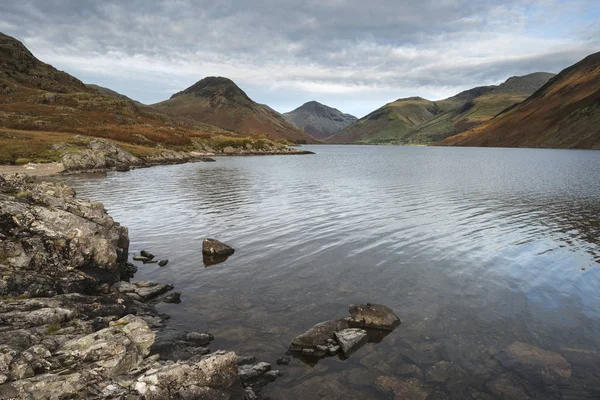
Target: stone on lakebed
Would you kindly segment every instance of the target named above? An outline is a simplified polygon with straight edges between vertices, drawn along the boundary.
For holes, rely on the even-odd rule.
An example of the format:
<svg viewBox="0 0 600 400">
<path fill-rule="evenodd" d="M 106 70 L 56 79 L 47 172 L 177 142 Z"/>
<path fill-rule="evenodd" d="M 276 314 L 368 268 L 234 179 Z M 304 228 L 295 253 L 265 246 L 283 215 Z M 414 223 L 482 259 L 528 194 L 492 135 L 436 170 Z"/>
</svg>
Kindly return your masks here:
<svg viewBox="0 0 600 400">
<path fill-rule="evenodd" d="M 367 303 L 363 305 L 352 305 L 349 307 L 350 317 L 348 320 L 350 326 L 364 329 L 365 328 L 392 331 L 401 323 L 399 317 L 388 307 L 384 305 Z"/>
</svg>

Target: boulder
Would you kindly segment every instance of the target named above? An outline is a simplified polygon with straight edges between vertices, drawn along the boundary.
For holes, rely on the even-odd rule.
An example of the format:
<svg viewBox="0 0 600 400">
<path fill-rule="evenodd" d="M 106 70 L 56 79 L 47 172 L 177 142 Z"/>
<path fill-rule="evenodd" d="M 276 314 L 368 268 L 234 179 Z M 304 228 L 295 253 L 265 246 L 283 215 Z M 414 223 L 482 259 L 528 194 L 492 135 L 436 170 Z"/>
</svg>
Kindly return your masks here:
<svg viewBox="0 0 600 400">
<path fill-rule="evenodd" d="M 354 328 L 349 328 L 336 332 L 334 334 L 345 356 L 347 357 L 354 352 L 367 343 L 368 339 L 367 333 L 365 330 Z"/>
<path fill-rule="evenodd" d="M 211 256 L 227 256 L 233 254 L 235 250 L 229 246 L 217 240 L 213 239 L 204 239 L 202 246 L 202 251 L 204 255 Z"/>
<path fill-rule="evenodd" d="M 571 377 L 571 365 L 563 356 L 557 353 L 542 349 L 536 346 L 516 341 L 495 356 L 505 368 L 512 370 L 526 379 L 539 382 L 546 384 L 551 384 L 563 382 L 567 380 Z"/>
<path fill-rule="evenodd" d="M 168 303 L 178 304 L 181 303 L 181 293 L 179 292 L 174 292 L 167 295 L 163 298 L 163 302 Z"/>
<path fill-rule="evenodd" d="M 157 354 L 161 360 L 170 360 L 175 361 L 188 360 L 193 357 L 206 354 L 210 351 L 205 347 L 214 339 L 213 335 L 207 333 L 189 332 L 172 328 L 166 328 L 157 332 L 155 341 L 151 348 L 151 354 Z"/>
<path fill-rule="evenodd" d="M 158 263 L 159 266 L 162 267 L 166 266 L 169 262 L 169 260 L 160 260 Z"/>
<path fill-rule="evenodd" d="M 307 355 L 311 355 L 317 357 L 322 357 L 329 354 L 329 345 L 331 344 L 328 340 L 333 340 L 336 332 L 348 328 L 347 322 L 343 319 L 322 322 L 315 325 L 307 331 L 293 339 L 290 348 L 291 352 L 302 352 Z"/>
<path fill-rule="evenodd" d="M 140 253 L 141 256 L 146 258 L 148 261 L 153 259 L 156 257 L 153 254 L 145 250 L 142 250 Z"/>
<path fill-rule="evenodd" d="M 376 329 L 390 331 L 394 330 L 400 324 L 400 320 L 390 308 L 384 305 L 367 303 L 363 305 L 352 305 L 349 307 L 350 317 L 348 321 L 349 325 L 352 327 Z"/>
</svg>

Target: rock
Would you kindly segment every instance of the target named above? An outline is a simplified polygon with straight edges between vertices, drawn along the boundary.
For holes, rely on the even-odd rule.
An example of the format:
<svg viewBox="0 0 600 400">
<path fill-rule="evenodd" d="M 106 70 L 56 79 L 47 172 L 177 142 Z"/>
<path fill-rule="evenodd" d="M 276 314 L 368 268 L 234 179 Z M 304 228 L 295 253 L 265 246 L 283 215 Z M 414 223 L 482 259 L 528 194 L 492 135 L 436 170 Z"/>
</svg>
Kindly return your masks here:
<svg viewBox="0 0 600 400">
<path fill-rule="evenodd" d="M 516 341 L 499 353 L 496 357 L 505 368 L 514 371 L 525 379 L 544 383 L 545 384 L 553 384 L 568 380 L 571 376 L 571 367 L 568 361 L 560 354 L 545 350 L 533 345 Z"/>
<path fill-rule="evenodd" d="M 145 250 L 142 250 L 140 253 L 140 255 L 148 259 L 149 260 L 151 260 L 155 258 L 155 256 L 151 253 Z"/>
<path fill-rule="evenodd" d="M 202 246 L 202 251 L 204 255 L 213 256 L 226 256 L 230 255 L 234 253 L 234 249 L 227 245 L 217 240 L 213 239 L 204 239 Z"/>
<path fill-rule="evenodd" d="M 166 266 L 169 262 L 169 260 L 160 260 L 158 263 L 159 266 L 162 267 Z"/>
<path fill-rule="evenodd" d="M 237 365 L 240 366 L 244 365 L 253 364 L 256 362 L 256 357 L 252 356 L 238 356 Z"/>
<path fill-rule="evenodd" d="M 229 258 L 231 254 L 223 255 L 209 255 L 203 254 L 203 263 L 205 267 L 209 267 L 215 265 L 225 262 Z"/>
<path fill-rule="evenodd" d="M 314 326 L 304 333 L 295 337 L 292 341 L 290 348 L 291 352 L 301 352 L 307 355 L 311 355 L 317 357 L 322 357 L 328 354 L 329 350 L 328 344 L 328 339 L 334 339 L 335 332 L 348 328 L 347 321 L 342 319 L 340 320 L 332 320 L 319 323 Z M 325 346 L 320 348 L 320 349 L 316 346 Z"/>
<path fill-rule="evenodd" d="M 174 292 L 167 295 L 163 298 L 163 301 L 166 303 L 173 303 L 177 304 L 181 303 L 181 298 L 180 300 L 181 293 L 179 292 Z"/>
<path fill-rule="evenodd" d="M 288 365 L 291 361 L 290 357 L 285 356 L 278 359 L 277 360 L 277 364 L 280 365 Z"/>
<path fill-rule="evenodd" d="M 385 393 L 393 393 L 395 397 L 393 398 L 400 400 L 426 400 L 429 394 L 429 390 L 425 389 L 420 381 L 414 378 L 399 379 L 389 376 L 378 376 L 375 381 L 376 388 Z"/>
<path fill-rule="evenodd" d="M 245 392 L 239 377 L 236 362 L 237 358 L 235 353 L 230 352 L 223 354 L 213 355 L 191 365 L 178 362 L 147 371 L 137 379 L 134 385 L 135 391 L 148 400 L 164 400 L 173 398 L 186 399 L 215 399 L 244 398 Z"/>
<path fill-rule="evenodd" d="M 111 324 L 112 326 L 82 337 L 74 339 L 64 344 L 58 353 L 67 358 L 71 367 L 85 365 L 89 368 L 94 368 L 99 375 L 105 378 L 127 373 L 142 363 L 143 358 L 149 354 L 150 348 L 154 342 L 155 336 L 143 319 L 133 316 L 126 316 Z"/>
<path fill-rule="evenodd" d="M 506 374 L 499 376 L 494 379 L 486 384 L 486 388 L 492 393 L 499 398 L 505 399 L 516 400 L 527 400 L 530 398 L 525 391 L 518 381 L 509 374 Z"/>
<path fill-rule="evenodd" d="M 2 257 L 0 264 L 0 296 L 50 297 L 60 293 L 76 293 L 97 294 L 102 292 L 104 283 L 112 284 L 120 280 L 122 264 L 126 263 L 129 243 L 127 228 L 122 227 L 108 216 L 102 204 L 77 199 L 72 188 L 58 183 L 28 181 L 25 176 L 16 174 L 5 177 L 0 187 L 0 230 L 6 238 L 0 242 L 0 253 Z"/>
<path fill-rule="evenodd" d="M 171 360 L 175 361 L 188 360 L 194 357 L 201 356 L 207 354 L 209 350 L 202 346 L 207 346 L 214 338 L 211 334 L 192 332 L 188 332 L 171 328 L 166 328 L 157 332 L 155 341 L 151 348 L 151 354 L 157 354 L 161 360 Z"/>
<path fill-rule="evenodd" d="M 255 365 L 245 365 L 239 366 L 238 371 L 240 377 L 243 383 L 252 383 L 256 381 L 259 377 L 263 375 L 267 372 L 271 370 L 271 365 L 265 362 L 261 362 Z"/>
<path fill-rule="evenodd" d="M 337 332 L 335 332 L 335 337 L 341 348 L 345 356 L 347 357 L 354 352 L 367 343 L 368 339 L 367 332 L 361 329 L 352 328 L 348 328 Z"/>
<path fill-rule="evenodd" d="M 419 378 L 419 379 L 423 377 L 423 373 L 421 369 L 417 365 L 413 364 L 401 364 L 395 371 L 398 376 L 410 377 Z"/>
<path fill-rule="evenodd" d="M 173 285 L 155 283 L 143 281 L 132 283 L 121 281 L 112 286 L 112 287 L 121 293 L 128 295 L 137 300 L 149 300 L 169 291 L 173 289 Z"/>
<path fill-rule="evenodd" d="M 384 305 L 368 303 L 364 305 L 351 305 L 349 309 L 350 314 L 349 325 L 352 327 L 377 329 L 391 331 L 400 325 L 400 320 L 391 309 Z"/>
<path fill-rule="evenodd" d="M 150 260 L 146 257 L 139 255 L 135 255 L 134 257 L 133 255 L 133 260 L 135 261 L 139 261 L 146 262 Z"/>
<path fill-rule="evenodd" d="M 62 155 L 62 162 L 66 171 L 96 170 L 117 169 L 127 169 L 133 166 L 139 166 L 145 164 L 143 160 L 131 154 L 108 140 L 102 139 L 93 139 L 88 144 L 88 149 L 82 150 L 75 152 L 67 152 Z"/>
</svg>

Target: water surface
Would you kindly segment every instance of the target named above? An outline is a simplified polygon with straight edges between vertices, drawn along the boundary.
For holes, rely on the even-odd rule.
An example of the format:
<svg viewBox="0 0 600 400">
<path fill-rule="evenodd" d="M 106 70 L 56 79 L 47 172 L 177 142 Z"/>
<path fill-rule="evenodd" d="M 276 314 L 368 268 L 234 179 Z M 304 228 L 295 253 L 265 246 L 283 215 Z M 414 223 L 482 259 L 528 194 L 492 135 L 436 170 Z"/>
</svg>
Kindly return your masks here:
<svg viewBox="0 0 600 400">
<path fill-rule="evenodd" d="M 600 398 L 600 284 L 600 151 L 357 146 L 304 146 L 317 154 L 308 156 L 219 157 L 216 163 L 198 163 L 66 178 L 80 196 L 103 202 L 114 219 L 129 227 L 132 253 L 145 249 L 170 260 L 169 266 L 141 265 L 135 279 L 173 283 L 183 293 L 181 305 L 160 304 L 159 309 L 172 315 L 171 324 L 190 330 L 210 331 L 217 337 L 211 348 L 233 349 L 240 354 L 251 354 L 272 363 L 284 354 L 292 338 L 318 322 L 346 316 L 349 303 L 377 302 L 391 306 L 402 319 L 402 325 L 378 344 L 368 344 L 345 361 L 330 357 L 311 367 L 298 360 L 281 369 L 286 375 L 264 389 L 273 399 L 354 398 L 387 398 L 391 395 L 377 390 L 374 383 L 378 376 L 400 376 L 410 363 L 425 371 L 441 360 L 452 362 L 470 378 L 439 383 L 425 375 L 418 378 L 433 398 L 499 398 L 497 376 L 509 377 L 510 383 L 531 398 Z M 549 388 L 500 366 L 493 355 L 517 340 L 562 354 L 571 364 L 572 376 L 568 383 Z M 201 241 L 210 236 L 234 246 L 237 252 L 224 263 L 206 268 L 202 262 Z"/>
</svg>

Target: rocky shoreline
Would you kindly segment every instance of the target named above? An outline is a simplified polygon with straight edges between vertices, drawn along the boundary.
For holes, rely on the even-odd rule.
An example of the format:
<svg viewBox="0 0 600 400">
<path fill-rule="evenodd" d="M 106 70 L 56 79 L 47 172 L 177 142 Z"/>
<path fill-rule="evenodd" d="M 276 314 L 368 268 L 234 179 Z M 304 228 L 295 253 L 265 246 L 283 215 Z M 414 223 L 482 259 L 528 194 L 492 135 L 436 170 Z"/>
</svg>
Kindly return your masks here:
<svg viewBox="0 0 600 400">
<path fill-rule="evenodd" d="M 76 198 L 72 188 L 58 183 L 35 181 L 23 175 L 0 176 L 0 399 L 52 399 L 75 398 L 106 399 L 256 399 L 261 387 L 281 374 L 266 363 L 257 363 L 254 357 L 241 357 L 232 352 L 210 350 L 208 346 L 213 337 L 210 333 L 180 331 L 167 326 L 168 316 L 157 313 L 155 306 L 173 287 L 166 284 L 146 282 L 128 283 L 136 269 L 128 260 L 129 232 L 109 216 L 101 204 Z"/>
<path fill-rule="evenodd" d="M 63 173 L 92 172 L 109 171 L 107 170 L 127 171 L 131 169 L 149 167 L 157 165 L 176 164 L 191 162 L 214 162 L 213 156 L 266 155 L 292 155 L 313 154 L 312 152 L 297 149 L 278 144 L 266 145 L 260 148 L 256 148 L 251 145 L 242 148 L 226 147 L 218 150 L 200 143 L 196 144 L 198 151 L 177 151 L 169 149 L 162 149 L 143 156 L 135 156 L 109 140 L 101 139 L 93 139 L 88 142 L 86 149 L 73 152 L 65 152 L 62 157 L 62 163 L 64 167 Z"/>
</svg>

